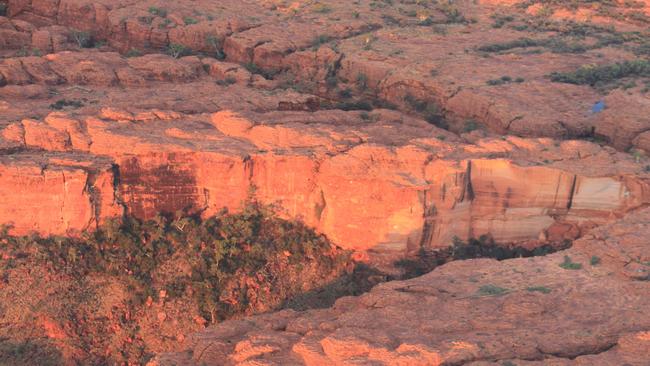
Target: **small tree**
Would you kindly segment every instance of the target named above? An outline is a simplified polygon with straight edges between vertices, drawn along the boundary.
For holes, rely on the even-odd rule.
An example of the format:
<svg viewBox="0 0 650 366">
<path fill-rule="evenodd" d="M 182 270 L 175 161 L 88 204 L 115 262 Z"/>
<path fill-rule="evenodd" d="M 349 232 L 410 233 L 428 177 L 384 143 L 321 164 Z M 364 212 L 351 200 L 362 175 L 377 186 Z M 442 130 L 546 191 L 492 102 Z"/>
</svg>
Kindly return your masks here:
<svg viewBox="0 0 650 366">
<path fill-rule="evenodd" d="M 172 43 L 168 45 L 166 50 L 167 54 L 177 59 L 183 56 L 189 55 L 190 53 L 190 49 L 180 44 L 178 44 Z"/>
<path fill-rule="evenodd" d="M 94 44 L 94 38 L 90 32 L 84 31 L 73 30 L 70 35 L 72 39 L 73 40 L 77 43 L 78 47 L 83 48 L 92 48 Z"/>
</svg>

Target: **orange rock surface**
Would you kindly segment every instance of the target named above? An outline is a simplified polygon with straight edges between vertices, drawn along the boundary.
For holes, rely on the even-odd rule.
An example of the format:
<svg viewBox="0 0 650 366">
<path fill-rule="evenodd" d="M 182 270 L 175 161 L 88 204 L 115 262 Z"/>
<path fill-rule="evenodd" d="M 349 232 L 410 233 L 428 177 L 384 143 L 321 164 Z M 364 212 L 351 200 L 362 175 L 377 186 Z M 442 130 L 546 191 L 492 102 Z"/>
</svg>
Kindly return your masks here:
<svg viewBox="0 0 650 366">
<path fill-rule="evenodd" d="M 513 259 L 500 262 L 488 259 L 459 261 L 447 264 L 419 278 L 382 284 L 362 296 L 340 298 L 332 308 L 299 312 L 288 310 L 240 320 L 227 321 L 191 336 L 188 352 L 158 355 L 150 364 L 157 365 L 436 365 L 459 364 L 477 366 L 513 364 L 524 365 L 646 365 L 650 357 L 650 320 L 647 316 L 649 261 L 650 210 L 646 209 L 629 215 L 621 220 L 597 229 L 576 242 L 570 250 L 543 257 Z M 583 267 L 577 270 L 560 267 L 566 257 Z"/>
<path fill-rule="evenodd" d="M 8 199 L 0 201 L 0 222 L 13 225 L 13 233 L 72 234 L 87 230 L 106 218 L 127 213 L 146 219 L 163 212 L 187 209 L 210 215 L 225 207 L 236 209 L 252 187 L 263 201 L 278 203 L 286 216 L 303 219 L 344 247 L 377 253 L 403 254 L 424 247 L 447 246 L 455 235 L 463 239 L 489 234 L 501 242 L 547 242 L 574 238 L 649 201 L 645 154 L 650 103 L 644 90 L 615 91 L 603 97 L 589 86 L 552 83 L 546 75 L 554 71 L 566 71 L 586 63 L 602 64 L 632 57 L 613 42 L 579 54 L 543 49 L 528 54 L 518 47 L 486 55 L 479 47 L 524 37 L 550 38 L 557 33 L 552 26 L 539 27 L 515 4 L 488 1 L 447 6 L 408 4 L 378 7 L 366 1 L 352 6 L 344 1 L 292 5 L 226 1 L 217 5 L 207 1 L 175 4 L 64 0 L 60 1 L 9 0 L 6 18 L 0 17 L 6 35 L 0 63 L 1 85 L 0 145 L 5 173 L 0 176 L 0 187 Z M 617 149 L 637 148 L 640 153 L 632 156 L 587 142 L 539 139 L 599 135 Z M 345 112 L 343 92 L 392 108 Z M 454 132 L 468 131 L 468 122 L 481 130 L 459 136 L 418 118 L 429 118 L 435 108 Z M 635 19 L 624 22 L 598 18 L 626 32 L 643 29 Z M 163 47 L 173 47 L 196 55 L 175 58 L 159 53 Z M 485 81 L 505 75 L 524 80 L 488 86 Z M 505 14 L 515 26 L 494 26 L 495 19 Z M 594 115 L 590 107 L 601 98 L 608 108 Z M 81 49 L 85 36 L 94 38 L 96 49 Z M 594 25 L 588 36 L 600 41 L 603 30 Z M 45 195 L 48 208 L 36 209 Z M 558 8 L 555 23 L 566 18 Z M 286 87 L 303 84 L 301 93 Z M 501 139 L 492 133 L 519 135 Z"/>
<path fill-rule="evenodd" d="M 418 279 L 384 284 L 362 297 L 341 299 L 334 308 L 302 313 L 287 311 L 224 324 L 191 337 L 169 322 L 180 315 L 169 309 L 151 309 L 146 325 L 165 324 L 156 352 L 172 350 L 187 339 L 193 353 L 162 354 L 156 364 L 281 365 L 303 364 L 470 365 L 648 365 L 650 342 L 647 308 L 650 177 L 650 1 L 554 1 L 532 0 L 381 1 L 179 0 L 0 0 L 0 228 L 8 224 L 11 233 L 79 236 L 108 219 L 128 215 L 143 219 L 183 211 L 210 216 L 225 208 L 236 211 L 252 192 L 263 203 L 275 204 L 282 216 L 301 220 L 372 265 L 391 267 L 396 259 L 485 235 L 500 243 L 532 248 L 577 240 L 571 250 L 545 257 L 504 261 L 477 260 L 452 263 Z M 62 339 L 60 327 L 44 314 L 35 314 L 34 323 L 53 339 Z M 191 319 L 187 313 L 183 329 L 202 329 L 204 318 Z M 564 255 L 583 265 L 579 271 L 560 268 Z M 26 315 L 14 307 L 11 316 L 21 325 Z M 101 304 L 123 301 L 107 292 Z M 36 275 L 27 273 L 23 285 L 30 289 Z M 588 264 L 595 255 L 602 263 Z"/>
</svg>

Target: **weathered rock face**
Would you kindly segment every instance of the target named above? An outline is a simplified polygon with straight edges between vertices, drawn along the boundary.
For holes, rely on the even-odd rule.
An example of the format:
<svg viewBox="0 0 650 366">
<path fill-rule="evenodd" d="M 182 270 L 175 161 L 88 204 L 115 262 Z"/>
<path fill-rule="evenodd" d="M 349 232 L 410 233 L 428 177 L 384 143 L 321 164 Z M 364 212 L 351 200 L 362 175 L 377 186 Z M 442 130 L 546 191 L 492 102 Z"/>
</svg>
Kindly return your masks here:
<svg viewBox="0 0 650 366">
<path fill-rule="evenodd" d="M 25 153 L 17 155 L 0 156 L 0 193 L 3 198 L 0 213 L 0 222 L 13 226 L 13 231 L 20 233 L 34 232 L 52 234 L 74 234 L 92 227 L 107 218 L 122 214 L 122 207 L 118 204 L 114 189 L 114 172 L 109 160 L 96 157 L 88 161 L 78 154 L 58 155 Z"/>
<path fill-rule="evenodd" d="M 578 55 L 543 46 L 535 53 L 523 54 L 519 46 L 498 52 L 480 51 L 482 46 L 521 38 L 533 30 L 538 38 L 554 36 L 557 25 L 529 25 L 531 17 L 519 8 L 493 2 L 459 4 L 457 8 L 410 4 L 401 10 L 391 6 L 377 11 L 372 3 L 351 4 L 341 1 L 285 7 L 228 1 L 217 6 L 208 0 L 192 3 L 193 13 L 184 5 L 96 1 L 11 1 L 1 28 L 8 36 L 2 56 L 16 56 L 11 50 L 44 47 L 26 57 L 5 57 L 0 63 L 2 106 L 0 148 L 8 153 L 5 166 L 20 166 L 23 171 L 0 175 L 0 183 L 29 209 L 47 192 L 48 207 L 61 214 L 20 214 L 13 199 L 0 202 L 1 222 L 14 224 L 14 232 L 71 233 L 86 230 L 104 218 L 128 213 L 147 220 L 160 212 L 201 209 L 207 216 L 225 207 L 235 210 L 253 187 L 264 202 L 277 202 L 287 216 L 301 218 L 346 248 L 393 254 L 449 244 L 454 236 L 465 238 L 488 234 L 503 242 L 567 240 L 649 201 L 643 156 L 630 157 L 588 143 L 508 138 L 502 141 L 478 132 L 459 137 L 408 115 L 382 109 L 370 113 L 329 110 L 332 98 L 374 98 L 409 113 L 421 114 L 435 124 L 444 114 L 453 131 L 481 127 L 499 133 L 559 137 L 600 134 L 620 149 L 644 146 L 648 104 L 643 91 L 615 92 L 603 98 L 591 87 L 551 83 L 545 75 L 589 62 L 614 61 L 632 56 L 613 49 L 618 43 L 603 44 Z M 190 56 L 176 59 L 154 52 L 171 44 L 229 60 Z M 310 83 L 312 92 L 329 100 L 280 88 L 288 83 Z M 92 50 L 76 51 L 90 37 L 109 43 Z M 596 42 L 617 34 L 598 28 L 589 29 Z M 597 114 L 590 112 L 592 104 L 601 98 L 608 108 Z M 492 27 L 501 12 L 515 25 Z M 633 20 L 616 25 L 623 31 L 641 29 Z M 506 74 L 511 77 L 495 87 L 485 81 Z M 45 158 L 33 159 L 36 150 L 49 152 Z M 74 162 L 60 167 L 56 159 L 70 159 Z M 637 38 L 622 43 L 627 47 L 637 46 Z M 432 35 L 431 24 L 446 28 Z M 127 59 L 112 50 L 131 51 Z M 558 9 L 557 20 L 566 17 Z"/>
<path fill-rule="evenodd" d="M 34 161 L 32 152 L 11 153 L 5 160 L 9 172 L 11 164 L 24 167 L 16 173 L 1 175 L 8 192 L 20 189 L 18 196 L 28 211 L 43 203 L 41 196 L 46 194 L 49 210 L 38 217 L 18 213 L 15 201 L 3 201 L 4 222 L 13 223 L 16 234 L 35 230 L 43 234 L 83 231 L 103 219 L 126 212 L 147 220 L 160 212 L 201 211 L 210 216 L 223 208 L 237 209 L 254 186 L 256 196 L 265 202 L 277 203 L 286 216 L 301 218 L 346 248 L 399 255 L 424 247 L 446 247 L 455 235 L 463 239 L 488 234 L 503 242 L 562 240 L 579 236 L 581 228 L 594 227 L 645 203 L 650 199 L 642 165 L 630 157 L 586 142 L 569 141 L 556 145 L 550 140 L 497 139 L 487 138 L 471 143 L 459 143 L 453 136 L 422 121 L 410 119 L 391 111 L 376 111 L 376 121 L 365 121 L 358 112 L 237 112 L 226 110 L 214 113 L 186 114 L 155 109 L 143 110 L 99 107 L 95 117 L 53 111 L 41 121 L 27 119 L 10 125 L 3 130 L 6 140 L 28 149 L 40 148 L 49 151 L 45 160 Z M 568 236 L 554 235 L 557 224 L 575 227 Z M 394 138 L 390 131 L 397 129 L 402 132 Z"/>
<path fill-rule="evenodd" d="M 570 363 L 626 364 L 646 358 L 647 324 L 629 322 L 647 302 L 639 295 L 647 282 L 626 279 L 617 258 L 625 254 L 605 248 L 611 238 L 637 249 L 629 224 L 644 231 L 648 212 L 636 213 L 650 202 L 650 103 L 647 71 L 649 2 L 559 2 L 500 0 L 433 2 L 343 1 L 301 2 L 206 0 L 167 2 L 120 0 L 0 0 L 0 225 L 12 224 L 12 233 L 80 235 L 108 218 L 129 214 L 147 220 L 162 212 L 190 211 L 209 216 L 225 208 L 237 210 L 252 191 L 260 201 L 276 204 L 283 216 L 301 219 L 359 257 L 380 265 L 423 248 L 447 247 L 453 240 L 487 235 L 502 243 L 514 242 L 531 247 L 593 235 L 568 253 L 586 263 L 586 246 L 602 252 L 603 264 L 579 273 L 557 269 L 558 257 L 502 263 L 483 261 L 455 264 L 408 284 L 389 284 L 358 300 L 342 300 L 334 310 L 305 314 L 283 313 L 256 320 L 255 326 L 229 322 L 214 332 L 233 341 L 215 341 L 205 356 L 199 339 L 193 362 L 237 363 L 324 364 L 426 364 L 501 361 Z M 474 297 L 480 281 L 512 290 L 502 297 Z M 548 294 L 521 290 L 535 281 L 553 290 Z M 268 319 L 279 327 L 271 333 L 254 328 Z M 596 232 L 590 230 L 627 215 L 626 221 Z M 566 324 L 547 317 L 555 310 L 567 315 Z M 575 71 L 586 64 L 581 73 L 558 79 L 550 75 Z M 461 287 L 445 287 L 448 281 L 467 278 Z M 51 339 L 61 333 L 44 320 Z M 574 315 L 574 298 L 587 312 Z M 423 342 L 412 330 L 433 335 Z M 603 299 L 602 306 L 588 302 L 593 295 Z M 165 334 L 181 339 L 170 325 Z M 637 61 L 631 69 L 615 63 Z"/>
<path fill-rule="evenodd" d="M 624 154 L 586 142 L 570 141 L 556 144 L 551 140 L 466 136 L 465 142 L 451 133 L 397 112 L 289 111 L 283 106 L 319 103 L 308 96 L 288 91 L 270 93 L 237 85 L 222 87 L 212 83 L 225 77 L 229 66 L 210 59 L 207 63 L 195 56 L 177 60 L 158 54 L 124 60 L 115 53 L 62 53 L 41 58 L 24 58 L 14 73 L 29 69 L 29 82 L 42 83 L 53 70 L 60 70 L 62 83 L 83 83 L 84 87 L 59 89 L 64 93 L 58 102 L 68 111 L 48 112 L 43 107 L 49 102 L 38 96 L 12 100 L 7 109 L 16 113 L 44 113 L 41 117 L 11 122 L 2 129 L 2 143 L 9 153 L 3 161 L 8 173 L 2 175 L 0 185 L 24 204 L 9 200 L 2 201 L 3 223 L 12 223 L 16 233 L 58 234 L 80 232 L 109 217 L 128 213 L 147 220 L 161 212 L 200 211 L 209 216 L 224 208 L 237 209 L 253 187 L 264 202 L 277 203 L 287 217 L 301 218 L 347 249 L 399 255 L 426 247 L 446 247 L 456 235 L 463 239 L 489 234 L 500 242 L 557 241 L 576 238 L 583 231 L 648 202 L 649 194 L 642 162 Z M 139 80 L 160 90 L 155 92 L 143 87 L 125 93 L 119 88 L 133 84 L 128 80 Z M 174 90 L 189 94 L 189 101 L 178 103 L 169 82 L 175 82 Z M 49 209 L 39 214 L 23 214 L 46 201 Z M 241 104 L 241 99 L 251 101 L 253 107 Z M 34 151 L 47 151 L 44 157 Z"/>
<path fill-rule="evenodd" d="M 447 264 L 420 278 L 381 284 L 365 295 L 339 299 L 333 308 L 302 312 L 286 311 L 258 316 L 244 320 L 228 321 L 191 336 L 189 352 L 159 355 L 151 365 L 239 365 L 250 364 L 273 365 L 347 365 L 352 364 L 403 365 L 441 365 L 445 364 L 492 365 L 512 364 L 523 365 L 645 365 L 650 357 L 650 322 L 644 311 L 648 307 L 649 262 L 650 209 L 632 213 L 615 223 L 594 230 L 567 251 L 543 257 L 498 261 L 485 259 L 461 261 Z M 570 269 L 561 267 L 567 258 L 582 268 Z"/>
</svg>

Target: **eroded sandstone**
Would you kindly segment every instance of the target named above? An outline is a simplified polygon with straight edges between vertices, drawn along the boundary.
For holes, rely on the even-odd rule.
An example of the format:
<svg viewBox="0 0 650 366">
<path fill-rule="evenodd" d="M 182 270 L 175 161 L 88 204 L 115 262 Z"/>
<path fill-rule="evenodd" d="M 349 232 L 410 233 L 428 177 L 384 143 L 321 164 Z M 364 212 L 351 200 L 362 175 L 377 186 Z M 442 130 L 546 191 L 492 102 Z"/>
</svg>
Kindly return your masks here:
<svg viewBox="0 0 650 366">
<path fill-rule="evenodd" d="M 648 305 L 648 236 L 650 228 L 650 211 L 646 209 L 629 214 L 623 219 L 595 230 L 575 243 L 572 249 L 548 256 L 500 261 L 483 259 L 452 262 L 418 278 L 381 284 L 363 296 L 340 298 L 333 308 L 300 312 L 288 310 L 224 323 L 193 335 L 187 352 L 159 355 L 151 365 L 196 365 L 203 364 L 236 365 L 348 365 L 352 364 L 403 365 L 500 365 L 507 363 L 522 365 L 645 365 L 650 358 L 648 330 L 650 326 L 645 311 Z M 582 266 L 578 269 L 567 269 L 560 267 L 567 259 Z"/>
</svg>

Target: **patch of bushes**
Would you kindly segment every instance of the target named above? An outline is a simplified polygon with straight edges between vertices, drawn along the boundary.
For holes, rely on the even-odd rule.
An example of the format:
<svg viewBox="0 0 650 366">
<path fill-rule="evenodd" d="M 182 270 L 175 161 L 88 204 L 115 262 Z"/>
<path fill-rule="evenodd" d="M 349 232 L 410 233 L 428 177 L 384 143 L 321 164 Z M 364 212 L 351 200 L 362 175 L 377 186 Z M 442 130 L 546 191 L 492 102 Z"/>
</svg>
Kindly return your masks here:
<svg viewBox="0 0 650 366">
<path fill-rule="evenodd" d="M 471 132 L 476 130 L 479 128 L 479 124 L 476 121 L 472 120 L 469 120 L 465 121 L 463 129 L 464 132 Z"/>
<path fill-rule="evenodd" d="M 183 45 L 174 43 L 172 43 L 167 46 L 166 50 L 166 53 L 172 57 L 177 59 L 181 57 L 186 56 L 191 54 L 191 50 Z"/>
<path fill-rule="evenodd" d="M 465 24 L 470 23 L 475 21 L 466 18 L 462 12 L 458 8 L 445 4 L 443 4 L 438 8 L 442 13 L 445 17 L 444 23 L 449 24 L 454 24 L 456 23 L 461 24 Z"/>
<path fill-rule="evenodd" d="M 222 80 L 217 80 L 217 82 L 216 83 L 221 86 L 227 86 L 235 84 L 238 81 L 233 77 L 229 76 Z"/>
<path fill-rule="evenodd" d="M 158 26 L 159 29 L 165 29 L 174 23 L 170 20 L 171 19 L 165 18 Z M 175 24 L 174 25 L 175 27 Z"/>
<path fill-rule="evenodd" d="M 415 97 L 410 94 L 408 94 L 404 97 L 404 101 L 412 108 L 417 112 L 423 115 L 423 118 L 428 122 L 440 128 L 447 129 L 448 125 L 444 118 L 442 111 L 435 102 L 431 101 L 422 100 Z"/>
<path fill-rule="evenodd" d="M 139 50 L 134 48 L 130 48 L 125 55 L 125 57 L 130 58 L 134 57 L 138 57 L 142 56 L 142 52 Z"/>
<path fill-rule="evenodd" d="M 37 236 L 17 237 L 9 236 L 7 228 L 0 230 L 0 238 L 5 258 L 29 258 L 46 263 L 57 271 L 81 279 L 93 274 L 116 277 L 123 283 L 133 283 L 131 306 L 141 306 L 149 296 L 155 300 L 160 289 L 166 289 L 168 297 L 185 296 L 195 300 L 203 317 L 212 323 L 235 315 L 249 313 L 262 306 L 281 305 L 284 300 L 301 292 L 305 285 L 300 279 L 302 271 L 316 272 L 323 282 L 334 274 L 341 273 L 349 261 L 349 254 L 336 248 L 324 237 L 301 223 L 278 218 L 271 207 L 250 200 L 239 214 L 224 212 L 203 221 L 198 215 L 179 214 L 173 215 L 160 215 L 146 222 L 127 217 L 109 221 L 94 232 L 88 232 L 78 239 L 58 237 L 41 238 Z M 185 261 L 192 271 L 169 276 L 161 275 L 160 269 L 171 261 Z M 13 264 L 4 259 L 0 264 L 7 268 Z"/>
<path fill-rule="evenodd" d="M 262 76 L 267 79 L 271 80 L 272 79 L 278 74 L 279 70 L 267 70 L 260 67 L 256 64 L 254 62 L 250 62 L 243 65 L 246 70 L 253 74 L 257 74 Z"/>
<path fill-rule="evenodd" d="M 332 39 L 330 36 L 322 34 L 317 36 L 311 41 L 311 45 L 312 49 L 316 49 L 320 47 L 322 45 L 328 42 Z"/>
<path fill-rule="evenodd" d="M 335 108 L 345 111 L 361 110 L 366 111 L 373 111 L 373 104 L 366 100 L 358 100 L 356 101 L 350 101 L 340 102 L 335 104 Z"/>
<path fill-rule="evenodd" d="M 92 34 L 86 31 L 73 30 L 70 34 L 71 39 L 81 48 L 92 48 L 94 45 L 94 38 Z"/>
<path fill-rule="evenodd" d="M 0 3 L 0 16 L 7 16 L 7 9 L 8 7 L 6 3 Z"/>
<path fill-rule="evenodd" d="M 45 339 L 19 341 L 18 342 L 4 338 L 0 338 L 0 359 L 3 365 L 26 365 L 55 366 L 64 364 L 64 360 L 60 351 Z"/>
<path fill-rule="evenodd" d="M 511 15 L 494 14 L 490 17 L 494 20 L 494 22 L 492 26 L 494 28 L 502 28 L 506 23 L 514 21 L 516 19 Z"/>
<path fill-rule="evenodd" d="M 49 106 L 50 109 L 59 110 L 61 110 L 67 107 L 70 107 L 74 109 L 82 107 L 84 105 L 82 101 L 78 100 L 71 99 L 71 100 L 64 99 L 60 99 L 54 103 Z"/>
<path fill-rule="evenodd" d="M 185 17 L 183 20 L 185 25 L 190 25 L 197 24 L 199 21 L 196 19 L 192 17 Z"/>
<path fill-rule="evenodd" d="M 144 24 L 151 25 L 154 19 L 154 17 L 152 16 L 141 16 L 137 18 L 140 23 Z"/>
<path fill-rule="evenodd" d="M 363 91 L 367 90 L 368 86 L 368 78 L 365 74 L 361 73 L 360 72 L 357 76 L 356 80 L 356 84 L 359 91 Z"/>
<path fill-rule="evenodd" d="M 508 293 L 509 291 L 508 289 L 497 286 L 496 285 L 488 284 L 489 285 L 484 285 L 478 288 L 477 295 L 482 296 L 500 296 Z"/>
<path fill-rule="evenodd" d="M 532 287 L 527 287 L 526 290 L 530 292 L 539 292 L 545 294 L 547 294 L 551 292 L 551 289 L 548 288 L 543 286 L 534 286 Z"/>
<path fill-rule="evenodd" d="M 225 60 L 226 56 L 222 48 L 222 41 L 215 35 L 209 35 L 206 39 L 206 44 L 211 47 L 214 51 L 214 58 L 218 59 L 219 60 Z"/>
<path fill-rule="evenodd" d="M 493 86 L 507 84 L 512 82 L 521 83 L 525 81 L 525 79 L 518 77 L 514 79 L 512 77 L 508 76 L 504 76 L 500 77 L 502 78 L 489 80 L 485 83 L 487 83 L 487 85 Z"/>
<path fill-rule="evenodd" d="M 148 12 L 153 15 L 165 18 L 167 15 L 167 11 L 166 9 L 153 6 L 152 6 L 148 8 Z"/>
<path fill-rule="evenodd" d="M 539 40 L 528 38 L 521 38 L 512 41 L 497 43 L 490 44 L 481 46 L 477 48 L 478 51 L 485 52 L 489 52 L 493 53 L 496 52 L 500 52 L 517 48 L 521 48 L 536 47 L 541 46 L 545 44 L 545 40 Z"/>
<path fill-rule="evenodd" d="M 638 59 L 634 60 L 619 62 L 611 65 L 595 66 L 583 66 L 574 71 L 565 73 L 555 72 L 550 75 L 551 81 L 580 85 L 586 85 L 595 86 L 604 84 L 628 77 L 650 77 L 650 61 L 643 59 Z"/>
<path fill-rule="evenodd" d="M 569 256 L 564 256 L 563 262 L 559 264 L 560 267 L 564 269 L 571 270 L 578 270 L 582 269 L 582 264 L 573 262 Z"/>
<path fill-rule="evenodd" d="M 498 260 L 502 260 L 514 258 L 542 256 L 552 253 L 556 251 L 565 249 L 571 246 L 571 242 L 567 241 L 558 246 L 544 245 L 531 250 L 523 247 L 512 247 L 496 244 L 491 237 L 484 235 L 477 239 L 471 238 L 466 242 L 457 237 L 453 237 L 452 244 L 448 247 L 443 249 L 431 250 L 420 249 L 414 258 L 406 258 L 396 262 L 395 266 L 401 269 L 405 278 L 417 277 L 429 272 L 438 266 L 453 260 L 461 260 L 483 258 L 493 258 Z M 444 136 L 438 136 L 439 139 L 444 140 Z"/>
</svg>

